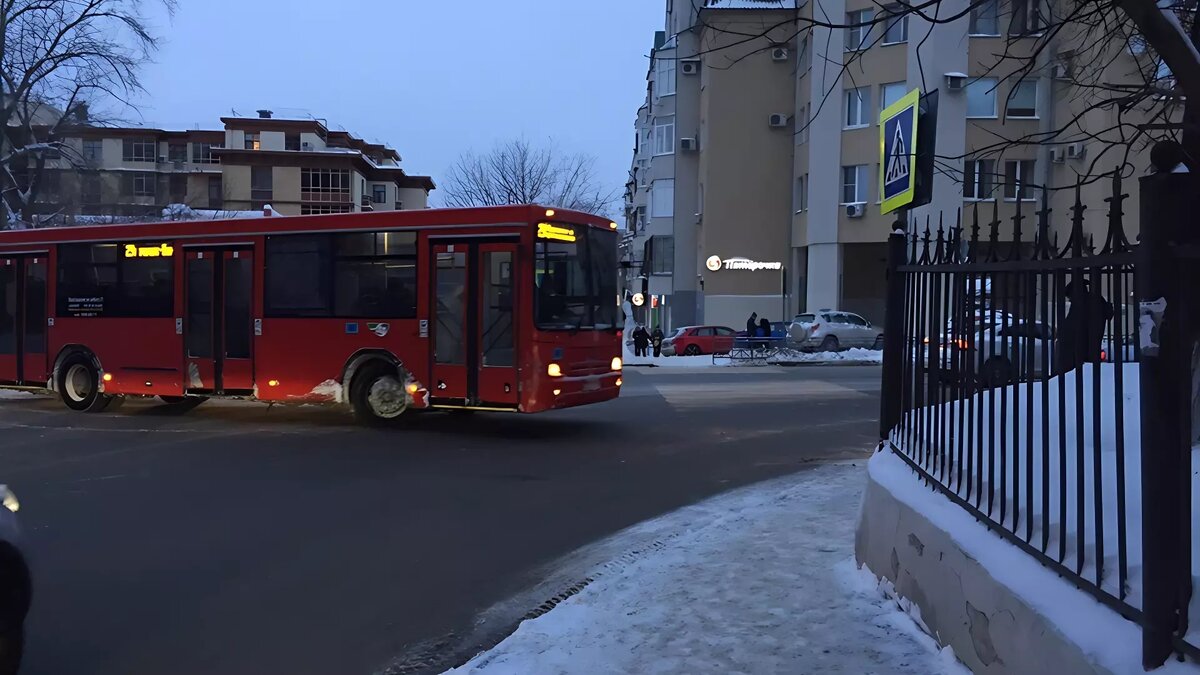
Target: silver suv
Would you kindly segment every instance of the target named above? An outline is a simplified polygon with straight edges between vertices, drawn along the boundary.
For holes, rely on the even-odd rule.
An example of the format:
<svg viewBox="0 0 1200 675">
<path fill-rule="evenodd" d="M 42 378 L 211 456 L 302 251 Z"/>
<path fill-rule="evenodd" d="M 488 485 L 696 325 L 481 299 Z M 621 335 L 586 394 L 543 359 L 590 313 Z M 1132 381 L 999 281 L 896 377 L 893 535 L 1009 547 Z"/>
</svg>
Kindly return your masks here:
<svg viewBox="0 0 1200 675">
<path fill-rule="evenodd" d="M 875 327 L 868 321 L 857 314 L 832 310 L 821 310 L 817 312 L 797 315 L 793 320 L 788 331 L 788 342 L 791 347 L 805 351 L 837 351 L 850 348 L 882 349 L 883 341 L 882 329 Z"/>
</svg>

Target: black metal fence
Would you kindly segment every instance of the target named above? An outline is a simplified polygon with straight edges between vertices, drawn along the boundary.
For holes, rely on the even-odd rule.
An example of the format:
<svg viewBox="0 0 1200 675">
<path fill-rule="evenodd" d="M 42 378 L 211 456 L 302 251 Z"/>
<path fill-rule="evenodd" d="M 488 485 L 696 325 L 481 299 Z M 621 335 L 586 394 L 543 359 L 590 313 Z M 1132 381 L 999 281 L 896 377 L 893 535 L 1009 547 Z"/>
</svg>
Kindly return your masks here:
<svg viewBox="0 0 1200 675">
<path fill-rule="evenodd" d="M 891 238 L 881 431 L 886 444 L 923 479 L 1013 544 L 1122 615 L 1147 627 L 1146 664 L 1159 666 L 1172 649 L 1197 653 L 1185 640 L 1192 567 L 1181 549 L 1190 549 L 1190 376 L 1168 384 L 1172 417 L 1162 423 L 1176 461 L 1165 464 L 1144 441 L 1144 352 L 1169 361 L 1166 372 L 1190 373 L 1191 350 L 1181 345 L 1163 355 L 1149 343 L 1143 275 L 1147 266 L 1157 265 L 1155 296 L 1175 297 L 1185 290 L 1167 262 L 1190 253 L 1176 241 L 1156 247 L 1152 262 L 1125 236 L 1121 177 L 1113 175 L 1101 242 L 1087 235 L 1079 189 L 1063 227 L 1057 227 L 1044 196 L 1040 205 L 1017 204 L 1015 216 L 1003 224 L 992 204 L 990 219 L 977 208 L 955 223 L 925 223 L 918 233 L 900 223 Z M 1164 205 L 1146 200 L 1168 196 L 1153 176 L 1142 181 L 1142 230 L 1157 227 Z M 1181 209 L 1174 217 L 1197 218 L 1200 212 Z M 1151 375 L 1149 386 L 1166 391 Z M 1165 484 L 1146 486 L 1166 475 Z"/>
</svg>

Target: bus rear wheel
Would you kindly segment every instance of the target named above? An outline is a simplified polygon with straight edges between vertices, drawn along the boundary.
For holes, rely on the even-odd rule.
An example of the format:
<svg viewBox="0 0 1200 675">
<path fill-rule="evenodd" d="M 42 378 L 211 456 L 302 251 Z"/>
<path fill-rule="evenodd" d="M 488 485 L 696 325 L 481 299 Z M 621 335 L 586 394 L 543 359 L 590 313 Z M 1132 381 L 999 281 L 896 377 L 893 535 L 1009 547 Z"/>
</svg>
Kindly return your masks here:
<svg viewBox="0 0 1200 675">
<path fill-rule="evenodd" d="M 350 403 L 355 416 L 359 421 L 376 424 L 389 422 L 401 417 L 407 409 L 408 402 L 401 374 L 395 366 L 380 362 L 365 366 L 362 371 L 354 376 L 350 393 Z"/>
<path fill-rule="evenodd" d="M 63 362 L 59 370 L 58 388 L 64 404 L 70 409 L 83 412 L 102 412 L 111 402 L 113 398 L 100 392 L 100 374 L 92 361 L 86 355 L 77 353 L 70 356 Z"/>
</svg>

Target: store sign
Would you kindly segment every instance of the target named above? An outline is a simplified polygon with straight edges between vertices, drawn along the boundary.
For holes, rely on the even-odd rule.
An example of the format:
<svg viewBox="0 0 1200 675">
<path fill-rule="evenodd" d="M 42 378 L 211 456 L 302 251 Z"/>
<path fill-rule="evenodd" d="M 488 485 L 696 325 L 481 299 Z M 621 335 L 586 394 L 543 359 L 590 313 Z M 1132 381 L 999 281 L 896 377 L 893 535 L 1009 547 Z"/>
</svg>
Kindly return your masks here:
<svg viewBox="0 0 1200 675">
<path fill-rule="evenodd" d="M 645 296 L 639 292 L 634 294 L 631 299 L 633 305 L 637 307 L 643 306 L 645 302 Z"/>
<path fill-rule="evenodd" d="M 169 257 L 173 256 L 174 250 L 171 245 L 164 243 L 163 244 L 152 246 L 140 246 L 133 244 L 128 244 L 124 245 L 124 257 L 129 258 L 148 258 Z"/>
<path fill-rule="evenodd" d="M 742 257 L 736 257 L 723 259 L 715 255 L 709 257 L 706 262 L 706 266 L 710 271 L 715 272 L 721 270 L 741 270 L 748 271 L 771 270 L 782 270 L 783 266 L 783 262 L 772 262 L 756 261 Z"/>
<path fill-rule="evenodd" d="M 555 240 L 559 241 L 572 242 L 576 241 L 575 231 L 571 228 L 559 226 L 548 223 L 539 223 L 537 235 L 539 239 Z"/>
</svg>

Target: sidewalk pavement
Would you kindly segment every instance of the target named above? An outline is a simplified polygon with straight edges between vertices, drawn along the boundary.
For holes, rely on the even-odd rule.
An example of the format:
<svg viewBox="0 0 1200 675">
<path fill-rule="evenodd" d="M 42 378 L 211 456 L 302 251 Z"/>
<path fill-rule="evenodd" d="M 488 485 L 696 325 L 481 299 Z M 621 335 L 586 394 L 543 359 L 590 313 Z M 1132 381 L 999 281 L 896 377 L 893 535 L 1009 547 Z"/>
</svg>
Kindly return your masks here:
<svg viewBox="0 0 1200 675">
<path fill-rule="evenodd" d="M 865 462 L 821 465 L 784 478 L 737 490 L 616 534 L 633 541 L 649 532 L 668 532 L 642 555 L 625 563 L 602 566 L 589 576 L 595 581 L 542 616 L 523 622 L 513 635 L 451 673 L 485 675 L 650 673 L 929 674 L 963 675 L 969 672 L 946 650 L 942 650 L 887 596 L 870 571 L 858 569 L 853 559 L 853 537 L 866 473 Z"/>
</svg>

